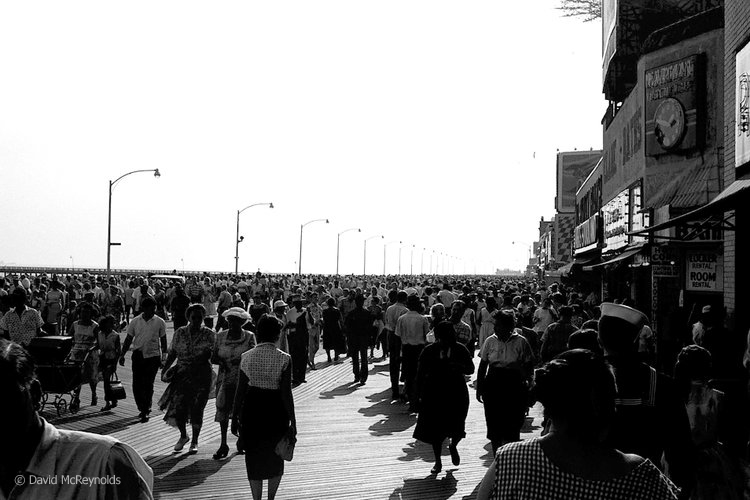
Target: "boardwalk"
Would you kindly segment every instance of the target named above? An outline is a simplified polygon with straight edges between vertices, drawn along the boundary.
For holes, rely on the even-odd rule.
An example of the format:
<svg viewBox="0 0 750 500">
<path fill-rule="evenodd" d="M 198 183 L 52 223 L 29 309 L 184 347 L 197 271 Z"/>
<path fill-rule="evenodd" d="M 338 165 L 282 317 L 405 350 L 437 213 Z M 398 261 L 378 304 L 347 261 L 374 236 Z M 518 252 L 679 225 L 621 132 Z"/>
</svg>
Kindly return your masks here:
<svg viewBox="0 0 750 500">
<path fill-rule="evenodd" d="M 417 416 L 408 414 L 405 404 L 391 403 L 387 362 L 377 361 L 372 364 L 367 385 L 360 387 L 354 384 L 349 359 L 333 366 L 327 362 L 323 350 L 318 355 L 317 370 L 307 374 L 308 382 L 294 389 L 299 435 L 294 460 L 287 464 L 277 499 L 470 499 L 475 497 L 476 488 L 491 460 L 481 404 L 472 397 L 467 426 L 467 438 L 460 443 L 461 466 L 452 467 L 446 446 L 443 471 L 436 476 L 430 474 L 432 455 L 431 447 L 411 438 Z M 155 497 L 163 499 L 218 498 L 251 498 L 243 457 L 232 453 L 224 461 L 211 459 L 220 442 L 219 426 L 213 422 L 215 407 L 212 399 L 206 408 L 204 428 L 200 438 L 198 455 L 171 453 L 179 432 L 164 423 L 159 412 L 155 412 L 148 423 L 138 424 L 130 386 L 131 373 L 129 360 L 119 372 L 130 396 L 112 412 L 100 413 L 98 407 L 82 406 L 80 413 L 50 419 L 62 428 L 112 435 L 130 444 L 144 457 L 155 471 Z M 534 407 L 524 429 L 523 438 L 539 434 L 540 410 Z M 87 405 L 91 399 L 85 386 L 82 390 L 82 405 Z M 157 378 L 155 400 L 161 395 L 165 386 Z M 235 437 L 230 436 L 230 446 L 234 452 Z M 101 402 L 103 389 L 99 386 L 99 397 Z"/>
</svg>

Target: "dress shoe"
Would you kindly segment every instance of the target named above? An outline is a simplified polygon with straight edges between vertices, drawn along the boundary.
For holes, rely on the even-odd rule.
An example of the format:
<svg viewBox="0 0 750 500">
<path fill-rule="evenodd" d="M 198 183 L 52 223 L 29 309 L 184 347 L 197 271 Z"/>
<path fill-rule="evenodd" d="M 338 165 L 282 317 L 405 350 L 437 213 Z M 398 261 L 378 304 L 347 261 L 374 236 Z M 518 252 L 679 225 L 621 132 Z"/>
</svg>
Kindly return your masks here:
<svg viewBox="0 0 750 500">
<path fill-rule="evenodd" d="M 226 445 L 221 445 L 217 451 L 213 456 L 213 459 L 218 460 L 225 458 L 228 454 L 230 448 Z"/>
<path fill-rule="evenodd" d="M 460 456 L 455 445 L 451 444 L 450 446 L 449 444 L 449 450 L 453 465 L 456 466 L 460 465 Z"/>
<path fill-rule="evenodd" d="M 179 453 L 190 440 L 190 436 L 186 436 L 184 437 L 180 437 L 174 447 L 174 451 Z"/>
</svg>

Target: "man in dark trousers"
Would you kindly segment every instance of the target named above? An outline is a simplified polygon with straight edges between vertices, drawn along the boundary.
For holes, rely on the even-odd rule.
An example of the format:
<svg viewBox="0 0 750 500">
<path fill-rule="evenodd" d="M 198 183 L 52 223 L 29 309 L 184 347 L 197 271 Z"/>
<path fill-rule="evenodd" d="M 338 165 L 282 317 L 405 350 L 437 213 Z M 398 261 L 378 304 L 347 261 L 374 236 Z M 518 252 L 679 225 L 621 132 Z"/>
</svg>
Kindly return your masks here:
<svg viewBox="0 0 750 500">
<path fill-rule="evenodd" d="M 124 366 L 125 360 L 125 353 L 133 346 L 132 362 L 133 380 L 133 394 L 139 413 L 140 422 L 144 423 L 148 421 L 151 410 L 155 376 L 166 359 L 167 353 L 166 324 L 162 318 L 155 316 L 156 302 L 152 297 L 146 296 L 141 303 L 142 313 L 131 320 L 127 327 L 127 334 L 122 349 L 122 354 L 119 360 L 119 365 Z"/>
<path fill-rule="evenodd" d="M 391 382 L 392 400 L 400 400 L 400 393 L 399 380 L 401 360 L 401 339 L 395 333 L 398 318 L 410 310 L 405 306 L 408 296 L 405 291 L 390 290 L 389 294 L 389 300 L 391 304 L 386 310 L 385 317 L 385 328 L 389 350 L 389 370 Z"/>
<path fill-rule="evenodd" d="M 346 316 L 345 323 L 345 330 L 347 337 L 349 349 L 349 355 L 351 355 L 354 378 L 354 382 L 358 382 L 361 385 L 365 385 L 368 375 L 368 350 L 370 334 L 373 327 L 373 317 L 371 313 L 364 308 L 365 297 L 362 295 L 357 295 L 354 300 L 355 304 L 355 308 Z"/>
<path fill-rule="evenodd" d="M 617 414 L 607 439 L 609 444 L 625 453 L 634 453 L 651 460 L 655 465 L 660 466 L 663 453 L 667 467 L 667 473 L 674 483 L 682 489 L 681 498 L 689 498 L 694 479 L 695 453 L 691 438 L 691 430 L 685 406 L 673 381 L 670 377 L 657 373 L 655 369 L 640 361 L 637 350 L 637 337 L 647 318 L 643 313 L 627 306 L 610 303 L 602 303 L 599 324 L 599 341 L 615 375 L 617 390 L 616 398 Z"/>
</svg>

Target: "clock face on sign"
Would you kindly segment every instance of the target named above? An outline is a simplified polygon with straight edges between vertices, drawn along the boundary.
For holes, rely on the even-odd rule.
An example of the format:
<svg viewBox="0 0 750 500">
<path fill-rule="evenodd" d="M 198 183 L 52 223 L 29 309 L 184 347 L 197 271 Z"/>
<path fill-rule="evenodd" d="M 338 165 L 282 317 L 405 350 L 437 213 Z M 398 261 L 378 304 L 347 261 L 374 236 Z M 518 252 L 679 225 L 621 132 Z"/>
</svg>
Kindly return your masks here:
<svg viewBox="0 0 750 500">
<path fill-rule="evenodd" d="M 685 116 L 682 104 L 677 100 L 673 98 L 668 98 L 659 105 L 655 112 L 654 119 L 655 123 L 654 130 L 654 134 L 657 141 L 664 149 L 670 149 L 676 146 L 681 140 L 685 131 Z"/>
</svg>

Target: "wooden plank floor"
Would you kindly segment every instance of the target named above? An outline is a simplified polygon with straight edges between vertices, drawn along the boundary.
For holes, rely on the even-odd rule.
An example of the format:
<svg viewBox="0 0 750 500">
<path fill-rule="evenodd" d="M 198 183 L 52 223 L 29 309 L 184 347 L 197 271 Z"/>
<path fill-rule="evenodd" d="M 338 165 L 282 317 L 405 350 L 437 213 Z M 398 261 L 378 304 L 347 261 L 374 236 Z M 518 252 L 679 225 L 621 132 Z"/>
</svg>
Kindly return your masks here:
<svg viewBox="0 0 750 500">
<path fill-rule="evenodd" d="M 352 383 L 351 362 L 347 359 L 336 365 L 327 363 L 322 349 L 317 356 L 317 371 L 308 371 L 306 383 L 294 389 L 299 434 L 294 460 L 287 463 L 277 499 L 474 499 L 477 486 L 491 461 L 482 406 L 472 396 L 467 425 L 467 437 L 459 445 L 461 466 L 452 466 L 446 447 L 443 460 L 443 473 L 431 476 L 432 458 L 431 447 L 412 438 L 416 416 L 409 415 L 403 403 L 391 403 L 387 361 L 372 362 L 367 385 L 360 387 Z M 231 453 L 224 461 L 211 459 L 220 442 L 219 426 L 214 421 L 214 401 L 210 400 L 206 408 L 198 455 L 174 454 L 172 450 L 179 432 L 165 424 L 159 411 L 155 411 L 147 424 L 138 423 L 130 384 L 132 376 L 129 362 L 118 370 L 129 396 L 112 412 L 101 413 L 103 387 L 98 387 L 100 403 L 97 407 L 85 406 L 75 415 L 65 414 L 59 417 L 47 411 L 44 416 L 61 428 L 113 435 L 134 447 L 155 471 L 155 497 L 163 499 L 251 498 L 243 457 L 234 453 L 234 436 L 229 437 Z M 538 406 L 532 408 L 522 435 L 523 439 L 540 433 L 541 412 Z M 154 400 L 158 400 L 166 386 L 157 377 Z M 83 406 L 90 403 L 89 389 L 84 386 L 81 398 Z"/>
</svg>

